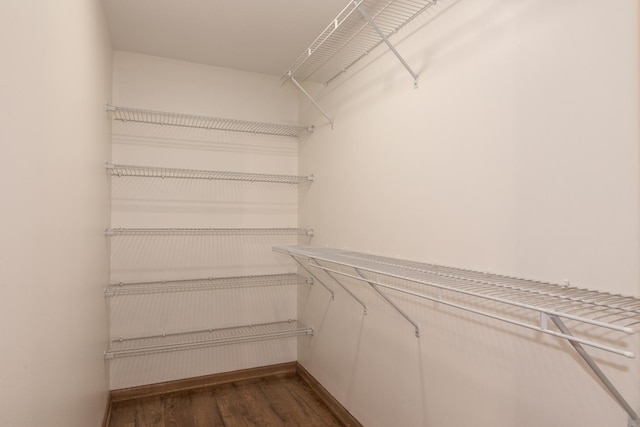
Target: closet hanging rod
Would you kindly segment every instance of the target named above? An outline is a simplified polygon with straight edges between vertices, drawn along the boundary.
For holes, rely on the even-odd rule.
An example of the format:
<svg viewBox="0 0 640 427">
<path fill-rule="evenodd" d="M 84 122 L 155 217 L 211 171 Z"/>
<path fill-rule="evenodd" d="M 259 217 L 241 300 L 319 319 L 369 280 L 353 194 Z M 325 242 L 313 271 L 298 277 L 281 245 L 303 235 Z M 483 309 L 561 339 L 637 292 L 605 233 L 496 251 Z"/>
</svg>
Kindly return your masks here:
<svg viewBox="0 0 640 427">
<path fill-rule="evenodd" d="M 240 236 L 247 236 L 251 235 L 262 236 L 293 235 L 304 235 L 313 236 L 313 229 L 287 228 L 107 228 L 104 235 L 111 236 L 120 236 L 129 235 L 134 236 L 157 235 L 195 235 Z"/>
<path fill-rule="evenodd" d="M 105 289 L 105 297 L 135 295 L 157 293 L 231 289 L 304 285 L 309 285 L 313 283 L 313 280 L 294 273 L 248 276 L 205 278 L 159 281 L 121 283 L 113 284 Z"/>
<path fill-rule="evenodd" d="M 313 175 L 303 176 L 272 174 L 246 173 L 222 171 L 216 171 L 188 169 L 127 165 L 114 164 L 107 162 L 105 166 L 108 174 L 114 176 L 165 178 L 219 180 L 255 182 L 276 183 L 297 184 L 303 182 L 311 182 L 315 179 Z"/>
<path fill-rule="evenodd" d="M 432 296 L 413 291 L 381 282 L 377 280 L 368 279 L 332 269 L 324 266 L 315 266 L 316 268 L 347 278 L 368 283 L 373 283 L 380 287 L 423 299 L 429 300 L 438 303 L 493 319 L 558 337 L 569 341 L 573 341 L 609 352 L 631 358 L 635 357 L 634 353 L 627 350 L 599 343 L 595 341 L 584 338 L 577 337 L 570 334 L 561 333 L 548 329 L 546 325 L 537 325 L 531 324 L 515 319 L 460 304 L 443 299 L 440 295 L 436 296 Z M 416 328 L 416 336 L 419 337 L 419 332 L 414 324 Z M 544 313 L 547 317 L 552 317 Z"/>
<path fill-rule="evenodd" d="M 175 333 L 133 338 L 121 338 L 112 340 L 109 350 L 104 354 L 106 360 L 120 357 L 146 355 L 172 351 L 195 349 L 200 348 L 265 340 L 294 337 L 302 335 L 313 335 L 313 329 L 303 325 L 295 320 L 213 329 Z"/>
<path fill-rule="evenodd" d="M 626 318 L 638 319 L 634 323 L 640 321 L 637 317 L 640 313 L 640 299 L 629 296 L 585 289 L 580 288 L 494 274 L 430 264 L 406 262 L 401 265 L 393 263 L 391 258 L 369 255 L 365 258 L 345 253 L 343 257 L 363 261 L 369 260 L 384 266 L 395 267 L 428 274 L 440 277 L 444 279 L 461 280 L 476 285 L 476 289 L 484 289 L 488 286 L 492 287 L 494 293 L 499 292 L 505 295 L 517 293 L 522 296 L 521 301 L 534 299 L 552 306 L 571 307 L 563 311 L 567 313 L 578 312 L 601 313 L 607 310 L 615 310 L 622 321 Z M 629 327 L 622 332 L 634 333 Z M 605 313 L 601 317 L 613 316 L 611 313 Z"/>
<path fill-rule="evenodd" d="M 441 279 L 441 281 L 410 275 L 394 273 L 377 269 L 362 267 L 356 264 L 344 263 L 340 263 L 340 265 L 373 273 L 396 279 L 405 280 L 424 285 L 469 296 L 475 297 L 495 302 L 535 311 L 597 326 L 629 334 L 635 331 L 628 326 L 617 325 L 615 321 L 605 322 L 596 319 L 578 315 L 574 315 L 566 311 L 562 311 L 546 308 L 544 304 L 535 305 L 515 299 L 520 295 L 500 289 L 499 296 L 495 296 L 496 289 L 479 286 L 469 288 L 464 286 L 464 283 L 456 283 L 450 280 L 446 281 Z M 617 319 L 625 319 L 627 317 L 621 314 L 630 312 L 626 309 L 619 313 Z M 555 296 L 547 295 L 543 298 L 543 302 L 549 302 L 547 298 L 555 298 Z M 599 313 L 598 307 L 588 312 L 591 313 Z M 606 309 L 616 310 L 616 306 L 611 305 Z M 606 316 L 615 316 L 612 312 Z M 586 310 L 586 307 L 580 307 Z"/>
<path fill-rule="evenodd" d="M 180 113 L 158 111 L 108 105 L 106 107 L 107 111 L 111 112 L 114 120 L 118 120 L 124 122 L 133 122 L 173 126 L 192 128 L 218 130 L 293 137 L 297 137 L 306 132 L 313 132 L 313 126 L 301 126 L 242 120 Z"/>
</svg>

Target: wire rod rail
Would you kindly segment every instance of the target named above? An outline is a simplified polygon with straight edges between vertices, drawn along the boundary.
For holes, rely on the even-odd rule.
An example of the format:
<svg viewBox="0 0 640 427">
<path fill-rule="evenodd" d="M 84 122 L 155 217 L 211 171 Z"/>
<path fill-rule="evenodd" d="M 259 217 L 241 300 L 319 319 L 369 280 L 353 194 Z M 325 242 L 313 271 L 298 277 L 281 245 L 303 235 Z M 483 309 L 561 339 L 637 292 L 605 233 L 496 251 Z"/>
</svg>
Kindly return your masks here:
<svg viewBox="0 0 640 427">
<path fill-rule="evenodd" d="M 313 335 L 313 329 L 303 325 L 296 320 L 288 320 L 286 321 L 213 329 L 130 338 L 119 338 L 111 341 L 110 349 L 104 355 L 107 360 L 120 357 L 146 355 L 172 351 L 187 350 L 215 346 L 274 339 L 294 337 L 304 335 Z"/>
<path fill-rule="evenodd" d="M 281 236 L 304 235 L 313 236 L 313 229 L 287 228 L 107 228 L 104 235 L 111 236 L 123 236 L 127 235 L 134 236 L 167 235 L 204 235 L 227 236 L 247 236 L 251 235 L 262 236 Z"/>
<path fill-rule="evenodd" d="M 459 294 L 539 313 L 629 334 L 635 332 L 633 326 L 640 323 L 640 299 L 596 291 L 474 271 L 390 258 L 361 253 L 308 246 L 276 247 L 277 251 L 313 260 L 308 266 L 360 281 L 371 282 L 385 288 L 406 293 L 488 316 L 494 318 L 527 327 L 629 357 L 635 356 L 632 352 L 574 336 L 569 337 L 540 325 L 528 325 L 520 321 L 467 306 L 446 299 L 447 295 Z M 436 289 L 437 295 L 401 288 L 381 278 L 402 280 L 426 286 L 425 290 Z M 334 266 L 345 267 L 353 272 L 341 271 L 326 265 L 318 267 L 317 262 L 329 263 Z M 364 278 L 357 272 L 369 273 L 368 277 Z"/>
<path fill-rule="evenodd" d="M 117 177 L 146 177 L 155 178 L 194 179 L 238 181 L 274 183 L 293 184 L 298 184 L 304 182 L 310 182 L 314 180 L 313 175 L 307 176 L 300 176 L 276 174 L 269 174 L 247 173 L 220 171 L 215 171 L 158 167 L 113 164 L 108 161 L 105 165 L 106 170 L 109 175 Z"/>
<path fill-rule="evenodd" d="M 582 344 L 630 358 L 636 357 L 633 352 L 597 341 L 593 338 L 575 336 L 564 321 L 630 334 L 636 331 L 631 327 L 640 324 L 640 299 L 633 297 L 494 274 L 380 256 L 344 250 L 309 246 L 275 246 L 274 251 L 294 257 L 308 260 L 307 268 L 323 271 L 336 280 L 345 279 L 367 283 L 381 294 L 380 288 L 424 299 L 565 339 L 576 350 L 610 395 L 628 414 L 628 427 L 640 427 L 640 418 L 584 349 Z M 531 313 L 536 313 L 539 324 L 528 323 L 515 317 L 507 317 L 498 307 L 512 307 Z M 414 326 L 419 337 L 418 325 L 394 304 L 388 295 L 383 295 L 385 300 Z M 490 302 L 480 308 L 469 300 L 469 296 L 479 302 Z M 557 330 L 549 329 L 550 322 L 556 326 Z"/>
<path fill-rule="evenodd" d="M 306 132 L 313 132 L 313 126 L 304 126 L 290 125 L 222 118 L 215 117 L 149 110 L 108 105 L 106 107 L 107 111 L 111 112 L 114 120 L 118 120 L 124 122 L 133 122 L 203 129 L 211 129 L 236 132 L 241 132 L 292 137 L 297 137 Z"/>
<path fill-rule="evenodd" d="M 136 282 L 112 284 L 105 289 L 105 296 L 110 297 L 158 293 L 229 289 L 284 286 L 306 285 L 313 284 L 313 280 L 294 273 L 287 273 L 285 274 L 278 274 L 266 275 L 206 278 L 160 281 Z"/>
</svg>

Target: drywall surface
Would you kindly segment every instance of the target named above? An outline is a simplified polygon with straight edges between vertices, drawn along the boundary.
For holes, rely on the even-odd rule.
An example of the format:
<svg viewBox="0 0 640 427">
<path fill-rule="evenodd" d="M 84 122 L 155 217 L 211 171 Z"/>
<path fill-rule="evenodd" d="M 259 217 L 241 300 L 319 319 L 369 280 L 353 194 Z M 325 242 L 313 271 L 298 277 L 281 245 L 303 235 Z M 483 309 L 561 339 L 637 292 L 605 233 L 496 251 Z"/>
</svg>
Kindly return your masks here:
<svg viewBox="0 0 640 427">
<path fill-rule="evenodd" d="M 413 79 L 387 49 L 379 49 L 327 86 L 305 85 L 335 121 L 335 129 L 301 96 L 301 120 L 315 123 L 316 131 L 300 145 L 300 173 L 318 177 L 300 207 L 300 225 L 315 227 L 314 244 L 554 282 L 639 297 L 638 6 L 634 0 L 619 1 L 613 9 L 593 0 L 556 2 L 485 0 L 440 1 L 395 37 L 398 50 L 420 75 L 418 89 L 413 89 Z M 337 294 L 334 302 L 320 286 L 301 296 L 299 310 L 316 332 L 312 341 L 299 345 L 299 361 L 366 425 L 519 427 L 550 426 L 626 426 L 626 416 L 565 342 L 460 311 L 396 296 L 396 303 L 420 324 L 422 336 L 416 339 L 412 326 L 363 284 L 351 283 L 351 290 L 367 304 L 369 313 L 327 278 Z M 636 410 L 640 410 L 639 361 L 589 350 Z M 638 335 L 626 337 L 614 333 L 611 339 L 638 353 Z"/>
<path fill-rule="evenodd" d="M 124 52 L 116 51 L 114 55 L 114 105 L 160 111 L 283 124 L 298 124 L 297 93 L 291 88 L 281 88 L 278 77 L 257 74 Z M 298 198 L 306 186 L 281 183 L 185 179 L 123 177 L 111 178 L 111 224 L 117 228 L 223 228 L 240 229 L 297 227 Z M 272 246 L 300 243 L 298 235 L 266 235 L 114 236 L 110 238 L 112 283 L 123 283 L 268 275 L 296 272 L 295 263 L 273 253 Z M 298 139 L 288 137 L 113 121 L 113 163 L 118 164 L 228 172 L 296 175 L 298 168 Z M 220 289 L 109 297 L 111 339 L 144 337 L 275 322 L 296 319 L 297 313 L 297 285 Z M 291 361 L 297 358 L 296 337 L 110 360 L 110 387 L 114 389 Z"/>
<path fill-rule="evenodd" d="M 35 3 L 9 0 L 0 4 L 0 49 L 3 53 L 0 75 L 0 193 L 2 197 L 0 212 L 0 338 L 2 345 L 0 371 L 0 426 L 100 426 L 105 412 L 108 385 L 103 356 L 107 343 L 107 329 L 103 290 L 109 276 L 107 250 L 103 231 L 109 220 L 108 187 L 102 164 L 110 155 L 110 122 L 104 107 L 109 101 L 111 90 L 111 48 L 100 1 L 60 0 Z"/>
</svg>

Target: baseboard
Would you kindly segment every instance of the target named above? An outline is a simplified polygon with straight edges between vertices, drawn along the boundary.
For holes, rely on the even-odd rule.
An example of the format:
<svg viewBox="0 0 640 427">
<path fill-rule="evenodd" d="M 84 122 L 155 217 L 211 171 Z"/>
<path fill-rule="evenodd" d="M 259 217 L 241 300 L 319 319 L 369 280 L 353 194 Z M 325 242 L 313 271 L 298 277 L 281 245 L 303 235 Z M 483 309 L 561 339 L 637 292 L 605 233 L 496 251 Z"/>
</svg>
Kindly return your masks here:
<svg viewBox="0 0 640 427">
<path fill-rule="evenodd" d="M 103 417 L 103 421 L 102 426 L 104 427 L 108 427 L 110 422 L 111 414 L 111 409 L 112 403 L 111 394 L 109 393 L 107 397 L 105 412 Z"/>
<path fill-rule="evenodd" d="M 110 419 L 112 403 L 176 392 L 192 390 L 230 383 L 238 381 L 261 378 L 278 375 L 298 375 L 328 407 L 333 414 L 346 426 L 353 427 L 362 427 L 361 423 L 352 415 L 301 365 L 297 362 L 289 362 L 280 364 L 265 366 L 198 377 L 114 390 L 109 393 L 103 427 L 108 427 Z"/>
<path fill-rule="evenodd" d="M 309 386 L 322 401 L 329 407 L 332 412 L 345 426 L 354 427 L 362 427 L 362 424 L 334 397 L 301 365 L 297 362 L 295 362 L 296 372 Z"/>
<path fill-rule="evenodd" d="M 186 379 L 165 382 L 122 389 L 114 390 L 110 391 L 110 396 L 111 402 L 115 402 L 146 397 L 174 392 L 191 390 L 213 386 L 238 381 L 285 374 L 296 374 L 296 368 L 297 362 L 288 362 L 285 363 L 221 373 Z"/>
</svg>

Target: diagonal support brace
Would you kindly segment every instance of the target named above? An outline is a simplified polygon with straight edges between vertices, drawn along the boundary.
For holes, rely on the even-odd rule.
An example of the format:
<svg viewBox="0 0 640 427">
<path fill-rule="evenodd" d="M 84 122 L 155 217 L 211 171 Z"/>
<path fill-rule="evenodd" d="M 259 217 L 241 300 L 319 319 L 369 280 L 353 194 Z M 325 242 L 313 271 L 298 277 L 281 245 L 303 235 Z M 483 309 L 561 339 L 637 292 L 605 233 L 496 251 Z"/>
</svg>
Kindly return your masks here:
<svg viewBox="0 0 640 427">
<path fill-rule="evenodd" d="M 359 269 L 354 268 L 355 272 L 362 278 L 365 283 L 369 284 L 374 291 L 380 296 L 389 304 L 403 317 L 410 323 L 414 326 L 415 332 L 415 336 L 419 338 L 420 336 L 419 326 L 402 310 L 388 297 L 378 288 L 374 282 L 369 280 L 363 275 Z"/>
<path fill-rule="evenodd" d="M 353 2 L 356 7 L 368 23 L 368 24 L 372 26 L 381 38 L 387 45 L 397 58 L 412 76 L 414 79 L 414 88 L 418 88 L 418 76 L 400 54 L 381 29 L 375 22 L 369 14 L 362 5 L 362 1 L 353 0 Z"/>
<path fill-rule="evenodd" d="M 308 266 L 316 268 L 322 270 L 336 283 L 354 299 L 361 305 L 362 305 L 364 310 L 364 314 L 367 315 L 367 308 L 365 304 L 345 286 L 329 271 L 328 271 L 323 267 L 314 259 L 310 258 L 310 261 L 314 263 Z"/>
<path fill-rule="evenodd" d="M 327 119 L 330 122 L 332 130 L 334 124 L 332 118 L 325 111 L 315 100 L 302 86 L 292 75 L 291 71 L 288 72 L 288 77 L 294 84 L 310 101 Z"/>
<path fill-rule="evenodd" d="M 590 368 L 610 394 L 625 411 L 629 417 L 628 427 L 640 427 L 640 418 L 638 415 L 615 387 L 608 378 L 591 357 L 584 349 L 581 344 L 570 339 L 568 339 L 569 342 Z M 548 316 L 564 335 L 571 336 L 572 335 L 562 320 L 556 316 Z"/>
<path fill-rule="evenodd" d="M 335 299 L 334 292 L 321 280 L 293 255 L 290 255 L 295 262 L 309 274 L 310 274 L 313 279 L 319 283 L 330 292 L 331 296 L 332 301 L 333 300 Z"/>
</svg>

